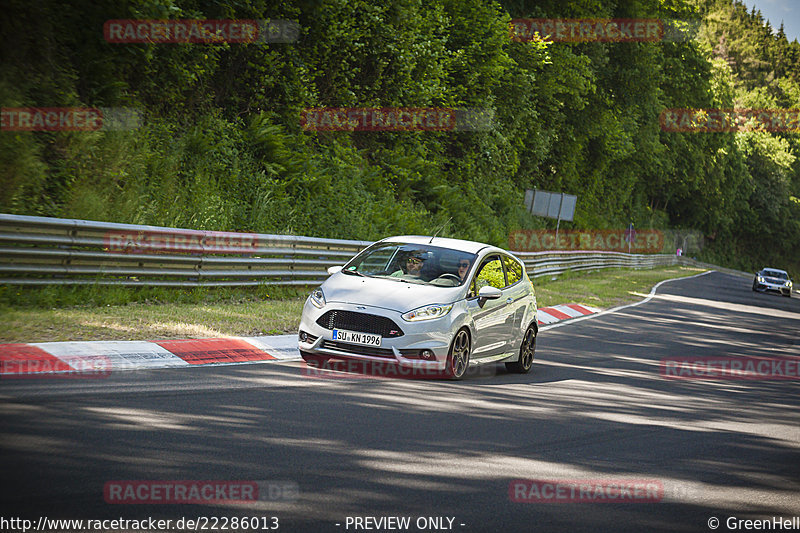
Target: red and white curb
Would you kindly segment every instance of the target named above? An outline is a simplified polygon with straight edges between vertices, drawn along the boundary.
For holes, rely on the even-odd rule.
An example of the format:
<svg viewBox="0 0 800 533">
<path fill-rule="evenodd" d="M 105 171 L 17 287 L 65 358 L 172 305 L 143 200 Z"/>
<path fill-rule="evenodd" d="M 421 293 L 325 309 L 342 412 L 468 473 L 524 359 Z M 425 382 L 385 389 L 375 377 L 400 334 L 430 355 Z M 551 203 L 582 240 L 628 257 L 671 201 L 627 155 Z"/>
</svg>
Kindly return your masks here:
<svg viewBox="0 0 800 533">
<path fill-rule="evenodd" d="M 0 378 L 22 377 L 38 374 L 56 374 L 65 377 L 102 377 L 114 371 L 180 367 L 215 364 L 240 364 L 299 358 L 296 335 L 264 337 L 243 337 L 149 341 L 114 341 L 54 342 L 23 344 L 0 344 Z"/>
<path fill-rule="evenodd" d="M 117 371 L 182 367 L 205 365 L 242 364 L 299 359 L 296 334 L 275 336 L 146 341 L 106 341 L 52 342 L 21 344 L 0 344 L 0 379 L 52 373 L 55 377 L 101 377 Z M 538 309 L 538 323 L 546 326 L 559 322 L 598 313 L 599 309 L 583 305 L 568 304 Z"/>
<path fill-rule="evenodd" d="M 547 307 L 538 309 L 538 323 L 541 325 L 546 325 L 583 316 L 599 313 L 601 309 L 589 306 L 576 304 L 566 304 Z"/>
</svg>

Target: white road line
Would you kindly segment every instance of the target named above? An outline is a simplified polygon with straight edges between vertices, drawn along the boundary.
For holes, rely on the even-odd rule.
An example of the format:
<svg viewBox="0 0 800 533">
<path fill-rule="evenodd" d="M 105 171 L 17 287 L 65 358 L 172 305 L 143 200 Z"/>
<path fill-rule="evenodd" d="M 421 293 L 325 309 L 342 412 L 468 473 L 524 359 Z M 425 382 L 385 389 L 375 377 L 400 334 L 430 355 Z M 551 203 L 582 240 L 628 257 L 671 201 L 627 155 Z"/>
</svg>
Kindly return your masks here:
<svg viewBox="0 0 800 533">
<path fill-rule="evenodd" d="M 702 273 L 690 276 L 674 278 L 663 280 L 655 285 L 651 290 L 648 296 L 641 301 L 625 305 L 602 311 L 598 313 L 563 321 L 555 324 L 551 324 L 540 328 L 539 332 L 576 323 L 584 320 L 591 319 L 604 315 L 616 313 L 625 309 L 641 305 L 650 301 L 656 294 L 657 290 L 662 284 L 678 280 L 690 279 L 706 275 L 717 271 L 710 270 Z"/>
</svg>

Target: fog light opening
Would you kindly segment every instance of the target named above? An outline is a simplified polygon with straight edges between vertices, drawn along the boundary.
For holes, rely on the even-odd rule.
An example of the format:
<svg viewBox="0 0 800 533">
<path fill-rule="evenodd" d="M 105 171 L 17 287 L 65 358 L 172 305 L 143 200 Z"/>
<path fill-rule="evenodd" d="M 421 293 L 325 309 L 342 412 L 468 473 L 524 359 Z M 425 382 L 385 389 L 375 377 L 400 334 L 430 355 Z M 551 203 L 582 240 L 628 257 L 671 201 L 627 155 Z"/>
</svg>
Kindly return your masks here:
<svg viewBox="0 0 800 533">
<path fill-rule="evenodd" d="M 434 353 L 430 350 L 425 349 L 427 350 L 422 350 L 420 353 L 420 358 L 424 360 L 432 360 L 434 357 Z"/>
</svg>

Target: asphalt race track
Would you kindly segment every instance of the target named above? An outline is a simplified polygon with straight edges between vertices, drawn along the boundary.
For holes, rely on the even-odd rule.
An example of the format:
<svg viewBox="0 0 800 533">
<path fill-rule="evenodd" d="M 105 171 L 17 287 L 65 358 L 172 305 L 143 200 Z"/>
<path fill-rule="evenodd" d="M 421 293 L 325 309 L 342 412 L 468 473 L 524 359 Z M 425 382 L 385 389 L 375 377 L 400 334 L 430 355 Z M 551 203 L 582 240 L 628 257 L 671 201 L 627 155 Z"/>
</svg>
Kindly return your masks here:
<svg viewBox="0 0 800 533">
<path fill-rule="evenodd" d="M 117 372 L 100 379 L 59 379 L 54 376 L 0 380 L 0 468 L 3 473 L 1 518 L 41 519 L 178 519 L 216 518 L 219 526 L 235 517 L 260 517 L 258 531 L 277 522 L 279 531 L 593 531 L 713 531 L 729 531 L 730 520 L 800 517 L 800 299 L 752 293 L 750 279 L 717 273 L 662 284 L 651 302 L 564 325 L 540 333 L 533 372 L 523 376 L 506 373 L 503 365 L 479 368 L 461 382 L 379 378 L 347 371 L 311 375 L 299 361 Z M 294 496 L 261 494 L 258 502 L 186 503 L 108 503 L 108 482 L 170 480 L 256 481 L 297 488 Z M 697 373 L 672 374 L 667 362 L 688 358 L 767 362 L 757 375 L 740 373 L 708 379 Z M 627 483 L 648 489 L 643 493 L 594 490 Z M 591 486 L 582 499 L 563 487 Z M 408 518 L 408 527 L 388 517 Z M 527 480 L 521 493 L 514 480 Z"/>
</svg>

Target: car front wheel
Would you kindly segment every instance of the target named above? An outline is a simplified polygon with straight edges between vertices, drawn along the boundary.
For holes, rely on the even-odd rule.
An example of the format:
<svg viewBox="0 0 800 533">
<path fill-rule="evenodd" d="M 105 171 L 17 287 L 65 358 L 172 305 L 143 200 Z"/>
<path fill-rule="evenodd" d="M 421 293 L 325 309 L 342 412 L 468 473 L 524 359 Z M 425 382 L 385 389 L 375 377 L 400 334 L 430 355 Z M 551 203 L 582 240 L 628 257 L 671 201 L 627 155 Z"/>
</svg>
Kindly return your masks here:
<svg viewBox="0 0 800 533">
<path fill-rule="evenodd" d="M 520 353 L 518 361 L 510 362 L 506 363 L 506 367 L 508 371 L 518 373 L 527 373 L 531 370 L 533 361 L 535 356 L 536 336 L 536 332 L 534 326 L 529 326 L 525 333 L 522 344 L 520 348 Z"/>
<path fill-rule="evenodd" d="M 466 329 L 461 329 L 456 334 L 451 344 L 447 360 L 446 372 L 446 376 L 451 379 L 456 380 L 462 379 L 468 369 L 471 349 L 471 343 L 469 334 Z"/>
</svg>

